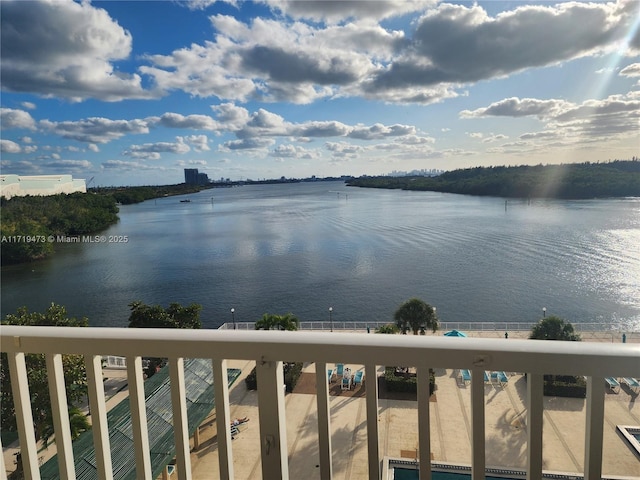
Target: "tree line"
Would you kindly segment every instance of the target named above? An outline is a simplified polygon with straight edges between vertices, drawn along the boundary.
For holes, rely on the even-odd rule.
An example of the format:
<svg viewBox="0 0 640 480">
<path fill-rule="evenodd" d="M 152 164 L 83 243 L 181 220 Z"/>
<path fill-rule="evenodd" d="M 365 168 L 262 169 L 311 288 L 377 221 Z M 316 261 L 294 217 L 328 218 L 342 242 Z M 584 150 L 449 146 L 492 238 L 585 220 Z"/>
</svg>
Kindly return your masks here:
<svg viewBox="0 0 640 480">
<path fill-rule="evenodd" d="M 193 185 L 177 184 L 178 185 L 122 187 L 104 187 L 92 189 L 87 193 L 60 194 L 49 196 L 32 196 L 5 198 L 0 199 L 0 238 L 2 242 L 1 261 L 3 265 L 14 264 L 46 258 L 54 252 L 55 239 L 59 236 L 73 236 L 94 233 L 105 229 L 118 221 L 118 204 L 128 204 L 139 203 L 150 199 L 198 192 L 206 187 Z"/>
<path fill-rule="evenodd" d="M 617 160 L 605 163 L 588 163 L 555 165 L 480 167 L 454 170 L 435 177 L 362 177 L 349 181 L 347 185 L 354 186 L 376 188 L 433 191 L 439 192 L 513 198 L 540 198 L 581 199 L 636 196 L 640 196 L 640 160 L 635 157 L 631 160 Z"/>
<path fill-rule="evenodd" d="M 111 197 L 118 203 L 123 205 L 139 203 L 151 199 L 163 197 L 196 193 L 206 188 L 212 188 L 206 186 L 186 184 L 181 184 L 154 186 L 138 186 L 116 187 L 97 187 L 90 190 L 90 192 Z"/>
<path fill-rule="evenodd" d="M 80 193 L 46 196 L 36 196 L 16 197 L 0 200 L 0 215 L 1 261 L 3 265 L 24 262 L 44 258 L 53 253 L 56 236 L 71 236 L 87 234 L 105 229 L 118 221 L 118 209 L 115 199 L 109 196 Z"/>
</svg>

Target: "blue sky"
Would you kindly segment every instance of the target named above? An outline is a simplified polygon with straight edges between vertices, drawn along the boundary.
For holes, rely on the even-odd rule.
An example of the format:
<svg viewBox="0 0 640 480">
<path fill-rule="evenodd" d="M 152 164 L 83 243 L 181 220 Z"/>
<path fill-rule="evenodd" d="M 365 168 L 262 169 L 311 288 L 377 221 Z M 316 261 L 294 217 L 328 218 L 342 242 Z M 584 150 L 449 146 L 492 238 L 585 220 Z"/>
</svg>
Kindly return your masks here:
<svg viewBox="0 0 640 480">
<path fill-rule="evenodd" d="M 529 2 L 525 1 L 447 2 L 432 0 L 324 1 L 263 0 L 255 2 L 199 0 L 189 1 L 4 1 L 0 2 L 2 75 L 1 122 L 2 173 L 28 175 L 70 173 L 99 185 L 171 184 L 184 181 L 183 168 L 197 168 L 213 178 L 248 179 L 376 174 L 419 169 L 453 169 L 474 166 L 566 163 L 630 158 L 640 155 L 640 2 Z"/>
</svg>

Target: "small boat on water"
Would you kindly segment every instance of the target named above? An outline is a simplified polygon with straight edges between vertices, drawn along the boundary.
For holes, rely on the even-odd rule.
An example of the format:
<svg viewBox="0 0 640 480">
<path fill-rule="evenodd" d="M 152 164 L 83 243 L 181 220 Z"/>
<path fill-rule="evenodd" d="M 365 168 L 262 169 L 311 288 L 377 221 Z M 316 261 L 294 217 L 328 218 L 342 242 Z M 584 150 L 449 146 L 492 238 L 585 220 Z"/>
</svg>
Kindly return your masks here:
<svg viewBox="0 0 640 480">
<path fill-rule="evenodd" d="M 189 203 L 192 201 L 189 199 L 184 199 L 179 201 L 182 203 Z"/>
</svg>

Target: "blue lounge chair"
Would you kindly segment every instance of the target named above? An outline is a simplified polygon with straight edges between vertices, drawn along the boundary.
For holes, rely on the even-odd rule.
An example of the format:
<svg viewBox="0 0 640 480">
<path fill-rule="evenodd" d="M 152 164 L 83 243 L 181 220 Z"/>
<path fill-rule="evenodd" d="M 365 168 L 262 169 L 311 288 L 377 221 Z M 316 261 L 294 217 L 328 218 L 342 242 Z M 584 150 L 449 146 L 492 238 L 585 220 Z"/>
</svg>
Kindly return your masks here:
<svg viewBox="0 0 640 480">
<path fill-rule="evenodd" d="M 484 372 L 484 383 L 487 384 L 491 385 L 491 372 L 485 371 Z"/>
<path fill-rule="evenodd" d="M 614 393 L 618 393 L 620 386 L 619 382 L 613 377 L 606 377 L 605 380 L 608 386 Z"/>
<path fill-rule="evenodd" d="M 344 372 L 344 364 L 340 363 L 336 364 L 336 374 L 340 377 L 342 377 Z"/>
<path fill-rule="evenodd" d="M 354 389 L 357 386 L 361 386 L 363 382 L 364 373 L 362 370 L 358 370 L 355 374 L 353 380 Z"/>
<path fill-rule="evenodd" d="M 465 385 L 470 383 L 471 381 L 471 373 L 469 369 L 462 369 L 459 374 L 460 380 L 461 378 L 461 383 L 465 384 Z"/>
<path fill-rule="evenodd" d="M 333 369 L 328 369 L 327 371 L 328 379 L 328 383 L 330 383 L 334 380 L 335 374 L 335 370 Z"/>
<path fill-rule="evenodd" d="M 351 384 L 352 378 L 351 376 L 343 376 L 341 382 L 341 389 L 344 390 L 348 390 L 351 388 Z"/>
<path fill-rule="evenodd" d="M 508 377 L 505 371 L 499 371 L 494 373 L 498 374 L 497 375 L 497 379 L 501 386 L 504 387 L 508 382 Z"/>
<path fill-rule="evenodd" d="M 623 383 L 626 383 L 629 388 L 633 391 L 635 392 L 639 390 L 640 390 L 640 383 L 637 379 L 630 377 L 625 377 L 621 379 Z"/>
</svg>

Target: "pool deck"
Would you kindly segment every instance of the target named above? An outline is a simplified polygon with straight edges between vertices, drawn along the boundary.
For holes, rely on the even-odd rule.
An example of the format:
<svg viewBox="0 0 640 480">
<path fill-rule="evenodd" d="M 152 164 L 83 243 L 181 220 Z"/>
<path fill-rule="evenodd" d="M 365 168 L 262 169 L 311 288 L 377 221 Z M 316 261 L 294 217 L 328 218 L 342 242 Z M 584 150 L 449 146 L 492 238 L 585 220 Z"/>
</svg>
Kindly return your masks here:
<svg viewBox="0 0 640 480">
<path fill-rule="evenodd" d="M 526 385 L 522 374 L 510 374 L 506 387 L 485 386 L 486 465 L 508 468 L 524 468 L 526 464 Z M 435 401 L 430 402 L 432 460 L 443 462 L 469 464 L 471 458 L 470 387 L 459 385 L 455 370 L 436 370 L 436 386 Z M 543 460 L 544 470 L 562 472 L 582 472 L 586 408 L 584 399 L 544 397 Z M 330 395 L 334 480 L 368 480 L 365 397 Z M 616 425 L 640 425 L 640 398 L 623 385 L 617 394 L 606 391 L 605 404 L 603 474 L 640 479 L 640 459 L 616 430 Z M 317 437 L 316 395 L 290 392 L 285 399 L 290 479 L 319 479 Z M 231 418 L 248 416 L 250 420 L 232 442 L 235 479 L 261 479 L 257 392 L 246 390 L 244 379 L 254 366 L 252 361 L 228 361 L 228 367 L 242 369 L 242 374 L 230 390 Z M 418 445 L 418 418 L 416 401 L 380 399 L 379 404 L 379 436 L 380 456 L 415 459 Z M 200 427 L 200 447 L 191 449 L 192 475 L 193 480 L 219 479 L 215 416 L 214 412 Z M 125 380 L 112 378 L 104 386 L 111 390 L 107 404 L 109 408 L 128 396 Z M 584 341 L 621 342 L 609 334 L 583 334 Z M 7 472 L 13 471 L 15 444 L 3 451 Z M 504 338 L 504 332 L 467 332 L 468 336 Z M 509 332 L 509 341 L 525 338 L 529 332 Z M 55 453 L 55 445 L 41 452 L 45 460 Z M 628 343 L 640 343 L 640 335 L 635 334 L 627 339 Z M 311 373 L 315 371 L 314 364 L 306 364 L 302 372 Z M 354 371 L 362 366 L 349 365 Z"/>
<path fill-rule="evenodd" d="M 527 439 L 525 398 L 526 384 L 522 374 L 510 374 L 506 387 L 485 386 L 486 465 L 509 468 L 525 468 Z M 436 402 L 430 402 L 432 460 L 470 465 L 471 454 L 470 401 L 470 387 L 460 386 L 454 370 L 436 370 Z M 544 397 L 543 455 L 543 469 L 550 471 L 575 473 L 583 471 L 583 457 L 586 410 L 584 399 Z M 365 398 L 330 395 L 334 479 L 368 480 L 368 469 Z M 604 448 L 603 474 L 640 479 L 640 459 L 616 430 L 616 425 L 640 425 L 640 398 L 622 386 L 618 394 L 607 391 L 605 402 Z M 319 479 L 317 437 L 316 395 L 290 393 L 285 398 L 290 479 Z M 257 392 L 246 390 L 243 379 L 253 367 L 252 362 L 230 362 L 229 367 L 242 368 L 243 374 L 230 392 L 231 418 L 248 416 L 251 420 L 232 443 L 235 479 L 261 479 Z M 379 399 L 379 441 L 381 456 L 415 459 L 418 442 L 418 426 L 417 403 L 413 401 Z M 193 479 L 219 479 L 217 449 L 214 423 L 202 429 L 201 437 L 204 441 L 198 450 L 192 452 Z M 612 341 L 611 334 L 593 334 L 582 337 L 586 341 Z M 470 336 L 503 338 L 504 332 L 472 332 Z M 509 339 L 526 338 L 528 332 L 510 332 Z M 304 366 L 303 372 L 311 373 L 315 371 L 313 363 Z M 640 343 L 638 336 L 634 336 L 632 343 Z M 355 371 L 362 366 L 348 365 Z"/>
</svg>

